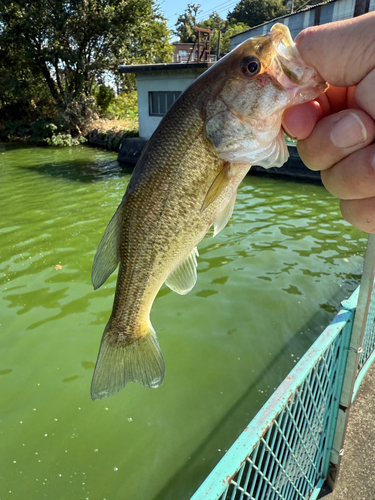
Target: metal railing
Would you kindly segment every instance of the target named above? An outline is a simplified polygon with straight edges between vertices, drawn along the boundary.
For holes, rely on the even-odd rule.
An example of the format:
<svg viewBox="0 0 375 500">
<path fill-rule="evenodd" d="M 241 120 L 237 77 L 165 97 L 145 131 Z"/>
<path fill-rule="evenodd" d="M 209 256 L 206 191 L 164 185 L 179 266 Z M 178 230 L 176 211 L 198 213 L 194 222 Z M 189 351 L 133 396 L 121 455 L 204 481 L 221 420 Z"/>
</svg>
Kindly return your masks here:
<svg viewBox="0 0 375 500">
<path fill-rule="evenodd" d="M 370 304 L 368 316 L 369 319 L 366 323 L 364 338 L 362 344 L 362 351 L 360 354 L 360 358 L 358 368 L 358 373 L 361 371 L 373 352 L 375 347 L 375 289 L 373 289 Z"/>
<path fill-rule="evenodd" d="M 250 423 L 190 500 L 295 500 L 316 499 L 327 476 L 330 465 L 338 463 L 346 426 L 350 404 L 366 371 L 375 357 L 375 300 L 374 283 L 375 235 L 371 235 L 365 260 L 361 289 L 357 289 L 350 298 L 342 303 L 342 308 L 333 321 L 318 338 Z"/>
<path fill-rule="evenodd" d="M 196 56 L 191 55 L 181 56 L 177 54 L 173 54 L 172 57 L 172 62 L 175 63 L 194 63 L 198 62 L 198 57 Z M 215 55 L 209 55 L 207 59 L 205 58 L 201 58 L 200 62 L 216 62 L 217 60 L 217 56 Z"/>
</svg>

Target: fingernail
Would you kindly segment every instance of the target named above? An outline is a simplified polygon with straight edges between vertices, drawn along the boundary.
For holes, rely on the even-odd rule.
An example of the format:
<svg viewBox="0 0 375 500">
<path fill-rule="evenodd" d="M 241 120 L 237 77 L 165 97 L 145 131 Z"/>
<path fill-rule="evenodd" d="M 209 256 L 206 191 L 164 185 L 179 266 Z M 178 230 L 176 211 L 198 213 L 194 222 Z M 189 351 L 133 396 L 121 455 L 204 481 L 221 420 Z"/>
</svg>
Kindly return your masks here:
<svg viewBox="0 0 375 500">
<path fill-rule="evenodd" d="M 347 114 L 336 122 L 331 131 L 330 136 L 332 141 L 337 147 L 342 148 L 347 148 L 355 146 L 363 142 L 367 139 L 367 132 L 365 126 L 357 115 L 353 113 Z"/>
</svg>

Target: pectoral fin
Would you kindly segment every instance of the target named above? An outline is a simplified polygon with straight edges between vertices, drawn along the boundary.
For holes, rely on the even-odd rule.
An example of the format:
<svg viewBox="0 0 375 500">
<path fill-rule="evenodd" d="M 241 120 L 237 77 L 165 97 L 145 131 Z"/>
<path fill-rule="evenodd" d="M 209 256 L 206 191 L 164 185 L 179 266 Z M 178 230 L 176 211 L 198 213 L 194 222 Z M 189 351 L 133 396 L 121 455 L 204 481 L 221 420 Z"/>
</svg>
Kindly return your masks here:
<svg viewBox="0 0 375 500">
<path fill-rule="evenodd" d="M 237 194 L 237 190 L 232 197 L 230 201 L 220 216 L 215 220 L 214 225 L 214 232 L 213 236 L 215 237 L 227 224 L 232 215 L 236 198 Z"/>
<path fill-rule="evenodd" d="M 196 258 L 198 255 L 198 251 L 196 246 L 192 251 L 172 272 L 166 281 L 166 285 L 172 290 L 182 295 L 187 294 L 194 286 L 196 282 L 197 278 L 197 262 Z"/>
<path fill-rule="evenodd" d="M 207 193 L 205 198 L 201 209 L 201 213 L 214 201 L 218 198 L 218 197 L 229 184 L 233 175 L 231 171 L 230 166 L 231 166 L 229 162 L 225 162 L 224 166 L 221 172 L 217 176 L 213 182 Z"/>
<path fill-rule="evenodd" d="M 95 255 L 94 260 L 91 278 L 95 290 L 99 288 L 108 278 L 116 268 L 120 260 L 119 253 L 120 239 L 122 220 L 122 203 L 120 205 L 109 223 L 100 242 Z"/>
</svg>

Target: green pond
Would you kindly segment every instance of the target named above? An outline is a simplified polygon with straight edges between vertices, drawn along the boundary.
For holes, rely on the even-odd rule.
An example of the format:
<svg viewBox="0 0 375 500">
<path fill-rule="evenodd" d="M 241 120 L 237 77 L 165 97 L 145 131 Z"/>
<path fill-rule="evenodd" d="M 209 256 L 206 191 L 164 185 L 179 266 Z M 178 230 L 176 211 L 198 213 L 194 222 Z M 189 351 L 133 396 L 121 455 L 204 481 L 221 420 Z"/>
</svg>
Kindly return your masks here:
<svg viewBox="0 0 375 500">
<path fill-rule="evenodd" d="M 90 282 L 91 263 L 104 230 L 122 197 L 132 170 L 118 165 L 115 154 L 88 147 L 54 149 L 0 143 L 0 446 L 0 499 L 104 500 L 187 500 L 270 395 L 331 320 L 341 303 L 358 286 L 367 236 L 343 221 L 336 201 L 319 185 L 248 176 L 240 187 L 232 221 L 215 239 L 208 235 L 199 246 L 198 283 L 187 296 L 179 296 L 163 286 L 152 308 L 152 319 L 168 369 L 163 386 L 155 391 L 133 383 L 111 398 L 92 402 L 88 393 L 101 336 L 112 307 L 116 273 L 95 293 Z"/>
</svg>

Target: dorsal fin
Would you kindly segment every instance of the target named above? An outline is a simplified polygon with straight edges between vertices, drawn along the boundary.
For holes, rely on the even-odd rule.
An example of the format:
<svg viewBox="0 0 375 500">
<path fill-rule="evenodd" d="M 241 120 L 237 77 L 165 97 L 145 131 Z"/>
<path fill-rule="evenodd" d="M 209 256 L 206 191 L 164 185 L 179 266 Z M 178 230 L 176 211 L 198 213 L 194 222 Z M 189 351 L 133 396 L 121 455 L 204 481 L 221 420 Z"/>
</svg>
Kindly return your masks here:
<svg viewBox="0 0 375 500">
<path fill-rule="evenodd" d="M 113 216 L 106 229 L 97 249 L 94 259 L 91 278 L 95 290 L 99 288 L 108 278 L 116 268 L 120 260 L 119 253 L 120 240 L 122 220 L 122 212 L 123 204 L 121 203 Z"/>
<path fill-rule="evenodd" d="M 172 272 L 166 281 L 166 285 L 172 290 L 182 295 L 187 294 L 194 286 L 196 282 L 197 278 L 197 262 L 196 258 L 198 255 L 198 251 L 196 246 L 191 252 Z"/>
</svg>

